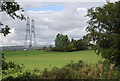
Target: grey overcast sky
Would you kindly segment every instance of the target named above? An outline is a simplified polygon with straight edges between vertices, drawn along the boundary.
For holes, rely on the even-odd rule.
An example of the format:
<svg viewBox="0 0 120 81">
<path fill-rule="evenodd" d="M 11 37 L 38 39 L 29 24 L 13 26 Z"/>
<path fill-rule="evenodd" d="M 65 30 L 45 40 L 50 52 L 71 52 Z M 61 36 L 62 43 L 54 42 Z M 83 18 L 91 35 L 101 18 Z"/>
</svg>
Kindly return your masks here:
<svg viewBox="0 0 120 81">
<path fill-rule="evenodd" d="M 87 20 L 88 22 L 89 18 L 84 16 L 86 15 L 88 9 L 92 7 L 95 7 L 104 5 L 107 2 L 32 2 L 28 1 L 30 2 L 18 2 L 25 11 L 21 14 L 24 14 L 25 17 L 29 16 L 31 21 L 31 19 L 34 19 L 35 23 L 36 40 L 37 44 L 38 45 L 54 45 L 54 42 L 56 34 L 60 33 L 66 35 L 67 35 L 71 38 L 78 39 L 82 38 L 82 36 L 86 34 L 86 33 L 85 29 L 88 24 L 87 25 Z M 5 24 L 9 25 L 11 28 L 11 33 L 6 37 L 1 36 L 0 38 L 2 38 L 2 44 L 5 45 L 23 45 L 25 41 L 26 22 L 24 19 L 23 21 L 16 19 L 14 20 L 8 16 L 3 12 L 4 13 L 1 13 L 2 22 Z M 19 10 L 17 13 L 21 13 Z"/>
</svg>

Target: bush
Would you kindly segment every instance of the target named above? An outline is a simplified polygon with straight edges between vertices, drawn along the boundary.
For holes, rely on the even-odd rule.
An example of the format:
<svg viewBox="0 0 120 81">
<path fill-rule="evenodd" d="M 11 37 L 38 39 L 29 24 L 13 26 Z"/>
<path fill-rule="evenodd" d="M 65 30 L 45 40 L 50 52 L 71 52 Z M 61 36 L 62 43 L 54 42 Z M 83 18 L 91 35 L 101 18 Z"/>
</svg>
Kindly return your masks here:
<svg viewBox="0 0 120 81">
<path fill-rule="evenodd" d="M 75 64 L 72 60 L 71 63 L 68 64 L 62 67 L 63 68 L 54 67 L 50 70 L 46 69 L 48 68 L 44 69 L 41 73 L 40 70 L 36 70 L 35 68 L 34 72 L 27 71 L 23 73 L 19 74 L 18 75 L 18 76 L 13 78 L 14 77 L 12 77 L 11 76 L 6 79 L 10 79 L 12 78 L 12 80 L 8 80 L 11 81 L 15 80 L 24 81 L 34 81 L 34 79 L 93 79 L 91 80 L 98 79 L 120 79 L 120 74 L 119 76 L 120 71 L 120 67 L 116 67 L 115 64 L 108 63 L 107 61 L 102 62 L 100 61 L 96 64 L 87 64 L 85 63 L 81 60 L 79 61 L 76 63 Z"/>
<path fill-rule="evenodd" d="M 16 63 L 9 61 L 11 62 L 7 62 L 4 57 L 4 54 L 2 52 L 2 77 L 3 81 L 9 79 L 11 79 L 18 76 L 16 75 L 22 73 L 22 70 L 24 66 L 22 65 L 14 64 Z"/>
<path fill-rule="evenodd" d="M 100 64 L 100 62 L 97 64 L 93 64 L 89 65 L 85 63 L 80 60 L 78 63 L 76 63 L 72 62 L 68 64 L 61 68 L 53 67 L 54 68 L 50 71 L 49 71 L 46 69 L 42 72 L 40 76 L 41 76 L 42 79 L 120 79 L 120 74 L 119 76 L 120 71 L 120 67 L 116 67 L 114 66 L 116 65 L 105 62 L 101 62 Z"/>
</svg>

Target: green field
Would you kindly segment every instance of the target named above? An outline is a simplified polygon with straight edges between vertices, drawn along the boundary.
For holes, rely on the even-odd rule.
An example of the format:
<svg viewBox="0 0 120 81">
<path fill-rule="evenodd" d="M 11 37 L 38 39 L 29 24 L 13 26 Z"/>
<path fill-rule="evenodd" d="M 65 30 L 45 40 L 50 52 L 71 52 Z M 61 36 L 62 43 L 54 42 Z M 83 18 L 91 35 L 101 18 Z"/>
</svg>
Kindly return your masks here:
<svg viewBox="0 0 120 81">
<path fill-rule="evenodd" d="M 72 61 L 76 62 L 80 60 L 82 60 L 87 63 L 96 63 L 100 60 L 102 60 L 102 58 L 101 57 L 96 55 L 93 50 L 78 51 L 74 52 L 51 52 L 39 51 L 35 50 L 37 51 L 4 51 L 5 55 L 7 61 L 13 61 L 17 64 L 25 64 L 23 65 L 27 68 L 24 69 L 29 69 L 31 70 L 35 68 L 38 69 L 43 70 L 45 68 L 49 68 L 50 70 L 50 67 L 55 66 L 60 67 L 68 63 L 70 63 L 70 61 Z"/>
</svg>

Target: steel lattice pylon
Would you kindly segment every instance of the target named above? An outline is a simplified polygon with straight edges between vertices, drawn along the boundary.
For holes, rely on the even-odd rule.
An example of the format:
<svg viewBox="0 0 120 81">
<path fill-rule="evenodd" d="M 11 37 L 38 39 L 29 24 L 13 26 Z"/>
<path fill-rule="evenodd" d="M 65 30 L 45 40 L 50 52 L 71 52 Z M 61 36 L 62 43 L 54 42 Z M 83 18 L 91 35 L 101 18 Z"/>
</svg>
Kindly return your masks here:
<svg viewBox="0 0 120 81">
<path fill-rule="evenodd" d="M 29 17 L 27 17 L 26 29 L 26 33 L 25 44 L 26 47 L 29 47 L 30 43 L 30 24 Z"/>
<path fill-rule="evenodd" d="M 31 21 L 31 26 L 30 24 L 30 20 L 28 16 L 27 18 L 26 28 L 26 32 L 25 45 L 26 48 L 33 46 L 37 45 L 36 44 L 35 31 L 34 20 Z"/>
<path fill-rule="evenodd" d="M 36 44 L 35 31 L 34 20 L 32 20 L 31 23 L 31 37 L 30 42 L 30 46 L 35 46 Z"/>
</svg>

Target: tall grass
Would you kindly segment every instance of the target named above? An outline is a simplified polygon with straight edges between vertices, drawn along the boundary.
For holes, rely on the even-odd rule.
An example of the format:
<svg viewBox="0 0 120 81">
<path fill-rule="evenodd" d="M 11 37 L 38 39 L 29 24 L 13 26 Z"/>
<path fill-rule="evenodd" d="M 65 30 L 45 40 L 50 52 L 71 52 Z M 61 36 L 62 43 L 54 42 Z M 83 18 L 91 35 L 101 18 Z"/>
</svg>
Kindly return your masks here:
<svg viewBox="0 0 120 81">
<path fill-rule="evenodd" d="M 17 77 L 13 77 L 11 76 L 3 79 L 3 81 L 7 81 L 9 78 L 9 81 L 14 81 L 12 80 L 16 81 L 15 80 L 23 81 L 27 80 L 27 81 L 36 79 L 40 80 L 38 79 L 88 79 L 93 80 L 98 79 L 109 80 L 113 79 L 116 80 L 120 79 L 120 74 L 119 76 L 120 71 L 120 67 L 115 67 L 114 64 L 104 63 L 105 62 L 101 63 L 93 64 L 89 65 L 83 62 L 84 61 L 80 61 L 76 63 L 72 62 L 60 68 L 56 67 L 53 67 L 52 70 L 48 70 L 47 68 L 42 71 L 42 72 L 39 70 L 35 69 L 34 72 L 27 71 L 22 73 L 23 74 L 18 74 Z"/>
</svg>

